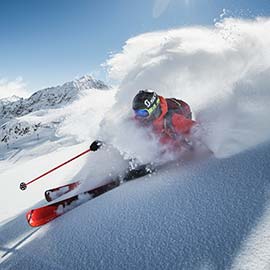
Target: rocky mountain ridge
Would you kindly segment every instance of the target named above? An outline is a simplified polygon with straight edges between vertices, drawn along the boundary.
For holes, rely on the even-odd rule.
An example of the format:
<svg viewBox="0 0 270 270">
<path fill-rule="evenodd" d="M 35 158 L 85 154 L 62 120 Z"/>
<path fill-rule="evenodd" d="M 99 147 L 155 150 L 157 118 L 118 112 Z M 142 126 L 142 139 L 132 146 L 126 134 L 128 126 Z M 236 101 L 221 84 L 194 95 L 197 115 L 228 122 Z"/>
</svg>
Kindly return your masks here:
<svg viewBox="0 0 270 270">
<path fill-rule="evenodd" d="M 47 88 L 37 91 L 28 98 L 11 97 L 11 98 L 0 99 L 0 147 L 5 147 L 5 144 L 8 148 L 14 143 L 21 141 L 26 137 L 30 137 L 34 139 L 39 139 L 42 137 L 48 137 L 48 134 L 55 134 L 57 127 L 60 123 L 53 121 L 49 122 L 47 121 L 43 123 L 40 117 L 33 117 L 29 120 L 28 115 L 35 112 L 45 110 L 43 113 L 47 114 L 46 110 L 62 108 L 70 104 L 78 98 L 80 93 L 87 91 L 91 91 L 91 89 L 108 90 L 109 88 L 106 84 L 99 80 L 95 79 L 89 75 L 86 75 L 73 81 L 54 87 Z"/>
<path fill-rule="evenodd" d="M 36 92 L 27 99 L 21 98 L 16 98 L 13 102 L 13 100 L 6 99 L 0 100 L 0 124 L 2 124 L 4 120 L 12 119 L 14 117 L 18 117 L 23 116 L 32 112 L 44 109 L 53 108 L 58 108 L 70 103 L 76 99 L 81 91 L 92 89 L 100 89 L 105 90 L 109 88 L 109 87 L 99 80 L 96 80 L 89 75 L 85 75 L 79 79 L 69 82 L 59 86 L 47 88 L 40 90 Z"/>
</svg>

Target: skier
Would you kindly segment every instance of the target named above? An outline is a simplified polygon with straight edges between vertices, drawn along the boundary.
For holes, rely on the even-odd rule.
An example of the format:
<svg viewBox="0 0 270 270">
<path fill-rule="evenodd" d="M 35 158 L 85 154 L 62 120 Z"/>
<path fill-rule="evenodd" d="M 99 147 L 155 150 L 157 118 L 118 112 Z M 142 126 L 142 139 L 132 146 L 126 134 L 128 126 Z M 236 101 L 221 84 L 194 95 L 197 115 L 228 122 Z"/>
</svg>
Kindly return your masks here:
<svg viewBox="0 0 270 270">
<path fill-rule="evenodd" d="M 150 127 L 159 138 L 160 142 L 167 145 L 172 150 L 178 151 L 181 147 L 191 150 L 193 148 L 190 141 L 191 128 L 197 123 L 192 120 L 192 114 L 189 105 L 184 101 L 174 98 L 165 98 L 150 90 L 142 90 L 134 97 L 132 106 L 135 116 L 135 120 L 142 126 Z"/>
<path fill-rule="evenodd" d="M 150 90 L 140 90 L 134 98 L 132 103 L 132 107 L 135 115 L 135 119 L 140 126 L 152 128 L 153 132 L 158 136 L 161 143 L 167 145 L 172 150 L 178 151 L 182 147 L 191 150 L 193 149 L 190 139 L 191 128 L 194 127 L 196 123 L 192 118 L 192 113 L 189 105 L 182 100 L 174 98 L 165 98 Z M 103 143 L 100 141 L 95 141 L 90 148 L 92 151 L 96 151 Z"/>
</svg>

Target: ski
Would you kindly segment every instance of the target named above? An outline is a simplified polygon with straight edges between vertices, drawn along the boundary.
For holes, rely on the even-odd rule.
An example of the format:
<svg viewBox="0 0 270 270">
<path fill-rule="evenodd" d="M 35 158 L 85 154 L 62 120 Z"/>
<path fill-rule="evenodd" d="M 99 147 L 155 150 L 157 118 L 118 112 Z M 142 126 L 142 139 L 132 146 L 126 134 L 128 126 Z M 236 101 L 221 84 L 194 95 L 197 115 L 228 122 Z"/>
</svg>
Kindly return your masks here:
<svg viewBox="0 0 270 270">
<path fill-rule="evenodd" d="M 130 170 L 126 173 L 124 177 L 119 176 L 107 183 L 96 188 L 86 191 L 80 193 L 76 195 L 56 202 L 39 208 L 33 209 L 27 212 L 26 215 L 27 220 L 30 226 L 37 227 L 45 224 L 51 221 L 82 204 L 107 192 L 119 186 L 123 182 L 124 182 L 139 178 L 146 175 L 153 173 L 156 169 L 153 169 L 151 165 L 142 165 L 137 168 Z"/>
<path fill-rule="evenodd" d="M 63 195 L 73 190 L 79 186 L 80 185 L 80 181 L 75 182 L 71 183 L 65 185 L 46 190 L 44 194 L 45 196 L 46 201 L 50 202 L 57 199 Z M 132 170 L 128 170 L 124 178 L 125 181 L 140 177 L 150 173 L 151 171 L 151 169 L 146 165 L 142 165 L 137 168 Z"/>
<path fill-rule="evenodd" d="M 120 185 L 120 180 L 116 179 L 115 181 L 112 181 L 106 184 L 90 190 L 83 192 L 71 197 L 62 200 L 45 206 L 28 211 L 26 215 L 27 220 L 30 226 L 37 227 L 45 224 L 64 214 L 69 211 L 86 202 Z"/>
<path fill-rule="evenodd" d="M 69 192 L 73 190 L 80 185 L 80 182 L 78 181 L 76 182 L 70 183 L 65 185 L 53 188 L 45 191 L 45 199 L 49 202 L 50 202 Z"/>
</svg>

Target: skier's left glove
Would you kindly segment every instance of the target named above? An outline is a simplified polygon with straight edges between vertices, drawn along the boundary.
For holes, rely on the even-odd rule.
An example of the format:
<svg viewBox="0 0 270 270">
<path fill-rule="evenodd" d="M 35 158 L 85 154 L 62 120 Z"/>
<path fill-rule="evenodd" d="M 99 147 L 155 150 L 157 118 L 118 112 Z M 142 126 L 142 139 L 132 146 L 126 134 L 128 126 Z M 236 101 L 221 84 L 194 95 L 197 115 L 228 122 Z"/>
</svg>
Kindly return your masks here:
<svg viewBox="0 0 270 270">
<path fill-rule="evenodd" d="M 103 142 L 98 140 L 95 140 L 90 146 L 90 150 L 93 151 L 97 151 L 103 144 Z"/>
</svg>

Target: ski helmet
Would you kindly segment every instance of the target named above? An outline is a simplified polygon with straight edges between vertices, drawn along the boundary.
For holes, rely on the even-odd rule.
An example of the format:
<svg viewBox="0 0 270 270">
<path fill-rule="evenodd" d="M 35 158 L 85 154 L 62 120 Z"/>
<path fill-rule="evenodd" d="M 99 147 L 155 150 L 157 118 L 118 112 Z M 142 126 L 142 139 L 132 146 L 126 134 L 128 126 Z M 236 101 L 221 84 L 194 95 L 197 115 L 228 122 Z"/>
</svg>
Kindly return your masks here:
<svg viewBox="0 0 270 270">
<path fill-rule="evenodd" d="M 160 100 L 158 96 L 155 92 L 148 90 L 140 90 L 138 94 L 134 97 L 132 106 L 136 117 L 141 118 L 147 119 L 152 118 L 156 118 L 160 113 Z"/>
</svg>

